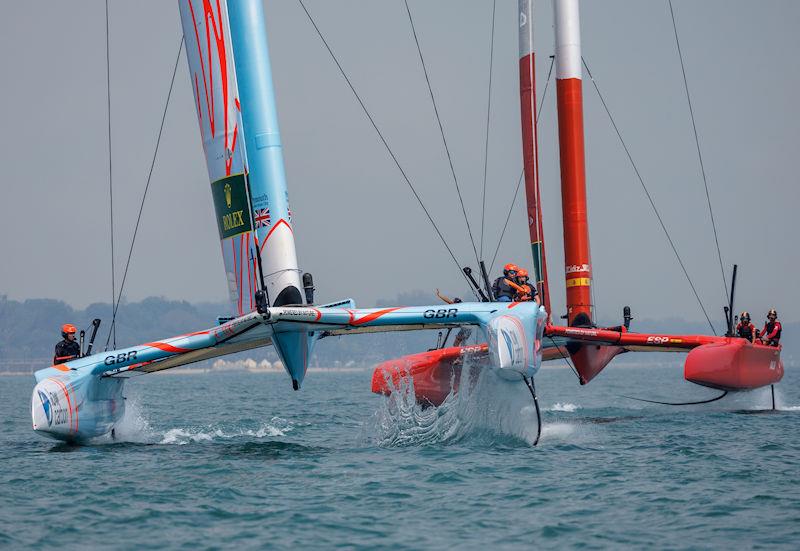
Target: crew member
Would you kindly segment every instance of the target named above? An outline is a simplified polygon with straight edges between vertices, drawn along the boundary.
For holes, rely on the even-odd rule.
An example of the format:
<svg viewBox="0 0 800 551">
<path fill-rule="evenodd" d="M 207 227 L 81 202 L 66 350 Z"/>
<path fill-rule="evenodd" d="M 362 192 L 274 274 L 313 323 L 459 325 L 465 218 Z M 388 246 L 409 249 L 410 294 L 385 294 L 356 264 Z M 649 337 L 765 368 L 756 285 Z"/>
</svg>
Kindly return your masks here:
<svg viewBox="0 0 800 551">
<path fill-rule="evenodd" d="M 749 341 L 750 342 L 755 342 L 756 332 L 755 326 L 751 322 L 750 314 L 746 311 L 744 311 L 739 315 L 740 320 L 736 327 L 736 335 Z"/>
<path fill-rule="evenodd" d="M 495 280 L 492 286 L 492 292 L 496 301 L 499 302 L 513 302 L 516 291 L 511 285 L 516 277 L 519 269 L 514 263 L 509 263 L 504 266 L 503 275 Z"/>
<path fill-rule="evenodd" d="M 760 333 L 760 339 L 763 344 L 776 347 L 779 345 L 782 329 L 781 323 L 777 319 L 777 311 L 774 309 L 770 309 L 764 327 Z"/>
<path fill-rule="evenodd" d="M 534 301 L 538 304 L 540 304 L 538 296 L 538 292 L 535 286 L 529 283 L 529 278 L 528 271 L 524 269 L 519 269 L 515 282 L 519 287 L 515 296 L 514 300 L 519 302 L 530 301 Z"/>
<path fill-rule="evenodd" d="M 79 357 L 80 353 L 80 346 L 75 338 L 76 330 L 74 325 L 67 323 L 62 326 L 61 333 L 63 340 L 58 343 L 55 347 L 55 353 L 53 363 L 55 365 L 64 363 Z"/>
</svg>

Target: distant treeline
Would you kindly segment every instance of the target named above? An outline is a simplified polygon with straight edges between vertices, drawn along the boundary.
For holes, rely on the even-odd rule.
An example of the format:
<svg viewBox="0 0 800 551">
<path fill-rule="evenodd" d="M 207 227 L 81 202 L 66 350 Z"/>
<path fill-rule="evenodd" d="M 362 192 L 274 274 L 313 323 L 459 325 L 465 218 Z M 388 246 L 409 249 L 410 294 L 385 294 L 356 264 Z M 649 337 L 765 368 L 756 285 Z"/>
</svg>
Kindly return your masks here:
<svg viewBox="0 0 800 551">
<path fill-rule="evenodd" d="M 0 295 L 0 370 L 27 371 L 47 366 L 55 344 L 61 339 L 60 328 L 63 323 L 71 323 L 79 329 L 87 329 L 87 339 L 92 319 L 99 318 L 103 321 L 95 344 L 95 350 L 104 350 L 109 337 L 111 306 L 106 303 L 96 303 L 78 311 L 60 300 L 48 299 L 9 300 L 6 296 Z M 121 348 L 213 326 L 217 317 L 229 314 L 228 303 L 191 303 L 151 297 L 138 302 L 123 302 L 119 307 L 116 324 L 116 346 Z M 412 331 L 395 333 L 381 333 L 327 338 L 318 343 L 312 365 L 325 367 L 343 365 L 371 365 L 386 359 L 431 348 L 436 345 L 437 331 Z M 708 333 L 709 326 L 679 319 L 645 320 L 636 319 L 631 329 L 642 332 L 685 333 Z M 431 294 L 418 291 L 400 294 L 395 299 L 379 300 L 375 306 L 436 304 L 438 300 Z M 784 323 L 784 361 L 793 362 L 800 350 L 792 336 L 800 335 L 800 323 Z M 664 355 L 648 354 L 627 354 L 618 358 L 617 362 L 669 361 Z M 245 353 L 244 356 L 272 361 L 278 359 L 273 349 L 266 348 Z M 610 324 L 619 324 L 621 320 L 606 320 Z M 114 344 L 112 335 L 109 346 Z"/>
</svg>

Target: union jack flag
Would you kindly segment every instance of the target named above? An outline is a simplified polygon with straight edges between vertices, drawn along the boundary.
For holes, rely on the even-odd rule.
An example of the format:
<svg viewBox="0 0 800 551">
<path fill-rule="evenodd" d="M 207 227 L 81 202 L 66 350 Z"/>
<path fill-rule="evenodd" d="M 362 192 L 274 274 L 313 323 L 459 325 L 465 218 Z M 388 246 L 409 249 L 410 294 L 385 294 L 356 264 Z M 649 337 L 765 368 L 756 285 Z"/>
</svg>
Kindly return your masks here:
<svg viewBox="0 0 800 551">
<path fill-rule="evenodd" d="M 268 207 L 264 209 L 255 209 L 254 214 L 255 228 L 266 227 L 271 224 L 271 217 L 270 212 Z"/>
</svg>

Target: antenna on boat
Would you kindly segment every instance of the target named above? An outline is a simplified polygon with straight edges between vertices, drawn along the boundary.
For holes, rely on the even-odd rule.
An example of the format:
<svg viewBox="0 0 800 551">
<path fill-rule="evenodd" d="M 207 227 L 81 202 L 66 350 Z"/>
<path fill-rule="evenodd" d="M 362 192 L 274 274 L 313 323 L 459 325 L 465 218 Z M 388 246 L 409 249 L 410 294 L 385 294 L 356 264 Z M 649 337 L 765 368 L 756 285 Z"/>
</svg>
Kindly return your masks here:
<svg viewBox="0 0 800 551">
<path fill-rule="evenodd" d="M 730 337 L 734 336 L 734 297 L 738 266 L 738 265 L 734 263 L 731 282 L 729 301 L 728 305 L 724 307 L 727 325 L 727 331 L 726 336 Z"/>
<path fill-rule="evenodd" d="M 482 302 L 491 302 L 490 298 L 485 294 L 483 290 L 474 278 L 471 268 L 465 265 L 462 270 L 471 286 L 473 287 L 473 291 L 477 292 Z M 491 297 L 491 292 L 489 289 L 490 295 Z"/>
<path fill-rule="evenodd" d="M 486 293 L 490 301 L 494 301 L 496 298 L 493 294 L 487 273 L 485 263 L 482 259 L 479 264 L 480 264 L 481 273 L 484 284 L 485 285 Z"/>
</svg>

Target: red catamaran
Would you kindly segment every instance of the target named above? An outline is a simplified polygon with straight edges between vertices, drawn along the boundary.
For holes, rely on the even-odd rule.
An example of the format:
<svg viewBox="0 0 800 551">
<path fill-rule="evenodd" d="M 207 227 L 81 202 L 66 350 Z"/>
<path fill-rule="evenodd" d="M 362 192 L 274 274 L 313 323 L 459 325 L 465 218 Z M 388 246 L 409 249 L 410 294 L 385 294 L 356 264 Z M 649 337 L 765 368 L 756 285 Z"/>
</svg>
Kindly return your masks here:
<svg viewBox="0 0 800 551">
<path fill-rule="evenodd" d="M 586 384 L 598 375 L 617 354 L 634 351 L 688 352 L 684 365 L 684 377 L 688 382 L 725 391 L 744 391 L 771 385 L 781 380 L 784 368 L 780 358 L 781 348 L 733 337 L 733 287 L 727 312 L 727 336 L 697 335 L 645 334 L 629 331 L 631 309 L 624 307 L 624 324 L 614 327 L 596 327 L 591 296 L 592 270 L 590 254 L 585 177 L 582 85 L 582 65 L 578 0 L 554 0 L 555 38 L 555 59 L 565 267 L 566 327 L 548 323 L 542 343 L 544 360 L 569 359 L 577 372 L 580 384 Z M 551 310 L 539 186 L 532 0 L 519 0 L 519 72 L 524 170 L 528 222 L 537 288 L 543 305 Z M 372 392 L 389 395 L 403 383 L 412 380 L 417 402 L 438 406 L 461 385 L 461 367 L 467 359 L 476 366 L 487 359 L 488 347 L 484 345 L 445 347 L 383 362 L 375 368 L 372 380 Z"/>
</svg>

